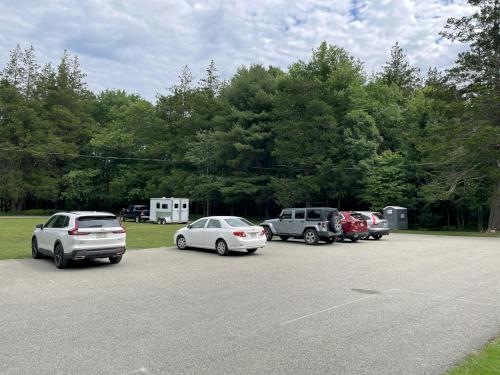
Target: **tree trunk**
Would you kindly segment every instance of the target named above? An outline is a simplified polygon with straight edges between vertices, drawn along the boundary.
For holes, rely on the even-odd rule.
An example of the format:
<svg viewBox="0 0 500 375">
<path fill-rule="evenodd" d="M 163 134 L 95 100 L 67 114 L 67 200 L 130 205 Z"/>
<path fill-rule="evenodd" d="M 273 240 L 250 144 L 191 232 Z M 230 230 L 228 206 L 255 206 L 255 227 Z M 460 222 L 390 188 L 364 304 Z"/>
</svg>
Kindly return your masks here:
<svg viewBox="0 0 500 375">
<path fill-rule="evenodd" d="M 488 225 L 488 231 L 496 231 L 500 230 L 500 179 L 498 179 L 496 185 L 496 186 L 491 198 L 489 218 Z"/>
</svg>

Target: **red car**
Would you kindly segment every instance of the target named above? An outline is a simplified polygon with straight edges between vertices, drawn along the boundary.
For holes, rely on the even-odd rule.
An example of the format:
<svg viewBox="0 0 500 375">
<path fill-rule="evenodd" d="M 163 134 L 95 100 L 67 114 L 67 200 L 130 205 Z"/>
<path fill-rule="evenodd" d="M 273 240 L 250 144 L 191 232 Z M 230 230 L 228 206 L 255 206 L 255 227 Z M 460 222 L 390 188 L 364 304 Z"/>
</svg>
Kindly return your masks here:
<svg viewBox="0 0 500 375">
<path fill-rule="evenodd" d="M 369 235 L 368 226 L 366 221 L 361 214 L 350 211 L 341 211 L 341 221 L 343 233 L 339 240 L 343 240 L 342 241 L 346 238 L 350 239 L 352 242 L 356 242 L 358 239 L 363 238 Z"/>
</svg>

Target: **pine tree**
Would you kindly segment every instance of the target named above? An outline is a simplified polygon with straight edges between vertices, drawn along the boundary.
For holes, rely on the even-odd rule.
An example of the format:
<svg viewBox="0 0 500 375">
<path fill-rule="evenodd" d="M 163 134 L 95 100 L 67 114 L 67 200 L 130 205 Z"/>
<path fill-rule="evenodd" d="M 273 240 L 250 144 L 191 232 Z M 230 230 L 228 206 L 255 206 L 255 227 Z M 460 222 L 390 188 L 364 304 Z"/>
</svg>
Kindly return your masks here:
<svg viewBox="0 0 500 375">
<path fill-rule="evenodd" d="M 411 66 L 401 46 L 400 46 L 398 42 L 391 48 L 391 58 L 383 67 L 383 71 L 381 75 L 384 82 L 389 85 L 395 85 L 405 92 L 410 93 L 414 91 L 418 86 L 420 82 L 419 69 Z"/>
</svg>

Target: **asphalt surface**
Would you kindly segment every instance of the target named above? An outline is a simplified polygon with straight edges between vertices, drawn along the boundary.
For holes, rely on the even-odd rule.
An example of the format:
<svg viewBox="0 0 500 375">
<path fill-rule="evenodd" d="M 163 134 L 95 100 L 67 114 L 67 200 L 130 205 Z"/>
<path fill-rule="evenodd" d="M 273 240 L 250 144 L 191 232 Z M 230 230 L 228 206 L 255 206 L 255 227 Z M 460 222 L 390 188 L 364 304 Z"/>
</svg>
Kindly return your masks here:
<svg viewBox="0 0 500 375">
<path fill-rule="evenodd" d="M 310 246 L 297 242 L 273 241 L 255 254 L 236 253 L 224 258 L 210 251 L 165 248 L 127 252 L 121 264 L 111 266 L 107 261 L 79 262 L 65 270 L 57 270 L 49 259 L 0 260 L 0 374 L 385 374 L 440 374 L 500 333 L 500 238 L 447 237 L 397 234 L 378 240 Z"/>
</svg>

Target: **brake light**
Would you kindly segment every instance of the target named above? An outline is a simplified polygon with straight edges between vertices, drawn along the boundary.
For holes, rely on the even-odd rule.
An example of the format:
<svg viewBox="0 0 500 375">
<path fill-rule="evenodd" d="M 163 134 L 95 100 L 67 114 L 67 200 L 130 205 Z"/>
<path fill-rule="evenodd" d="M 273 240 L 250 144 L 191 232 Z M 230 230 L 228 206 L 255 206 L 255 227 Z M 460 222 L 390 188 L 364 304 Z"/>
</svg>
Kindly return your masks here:
<svg viewBox="0 0 500 375">
<path fill-rule="evenodd" d="M 375 225 L 377 224 L 377 220 L 375 215 L 373 214 L 371 214 L 372 218 L 372 224 Z"/>
<path fill-rule="evenodd" d="M 123 226 L 120 230 L 114 231 L 113 232 L 113 233 L 118 234 L 122 233 L 126 233 L 126 230 Z"/>
<path fill-rule="evenodd" d="M 75 225 L 75 227 L 69 230 L 68 233 L 70 235 L 87 235 L 90 233 L 86 232 L 80 232 L 78 231 L 79 227 L 78 228 L 78 223 L 76 220 Z"/>
<path fill-rule="evenodd" d="M 263 228 L 260 235 L 262 236 L 266 236 L 266 232 Z"/>
<path fill-rule="evenodd" d="M 238 237 L 246 237 L 246 233 L 243 231 L 237 231 L 233 232 L 233 236 L 234 235 Z"/>
</svg>

